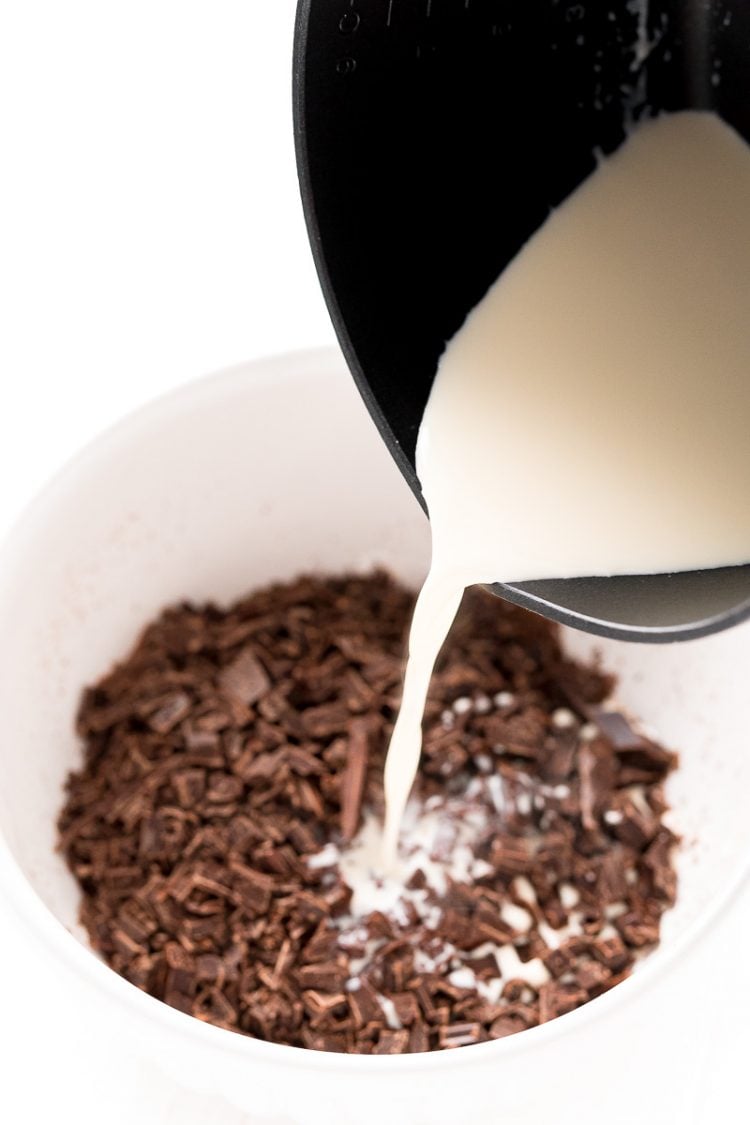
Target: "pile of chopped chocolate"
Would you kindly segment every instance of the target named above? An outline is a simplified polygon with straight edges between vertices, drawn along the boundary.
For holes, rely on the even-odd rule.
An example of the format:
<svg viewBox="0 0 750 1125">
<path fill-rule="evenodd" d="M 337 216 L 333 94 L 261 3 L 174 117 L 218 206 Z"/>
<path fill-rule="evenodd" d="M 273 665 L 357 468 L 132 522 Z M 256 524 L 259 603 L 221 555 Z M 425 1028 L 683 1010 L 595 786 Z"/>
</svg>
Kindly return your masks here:
<svg viewBox="0 0 750 1125">
<path fill-rule="evenodd" d="M 365 819 L 383 815 L 383 760 L 400 698 L 405 636 L 414 597 L 381 571 L 366 577 L 306 578 L 265 588 L 226 610 L 186 604 L 168 610 L 146 629 L 131 655 L 84 695 L 79 718 L 86 764 L 69 778 L 59 826 L 61 847 L 83 893 L 81 916 L 93 946 L 120 975 L 167 1003 L 205 1021 L 269 1041 L 330 1051 L 393 1054 L 462 1046 L 506 1036 L 572 1010 L 626 978 L 638 957 L 658 942 L 661 915 L 675 900 L 674 835 L 664 823 L 664 780 L 677 759 L 604 704 L 614 684 L 606 674 L 563 657 L 554 627 L 477 589 L 469 591 L 434 675 L 424 725 L 425 741 L 417 795 L 422 808 L 482 808 L 463 881 L 447 876 L 440 889 L 417 867 L 396 908 L 355 917 L 340 861 Z"/>
</svg>

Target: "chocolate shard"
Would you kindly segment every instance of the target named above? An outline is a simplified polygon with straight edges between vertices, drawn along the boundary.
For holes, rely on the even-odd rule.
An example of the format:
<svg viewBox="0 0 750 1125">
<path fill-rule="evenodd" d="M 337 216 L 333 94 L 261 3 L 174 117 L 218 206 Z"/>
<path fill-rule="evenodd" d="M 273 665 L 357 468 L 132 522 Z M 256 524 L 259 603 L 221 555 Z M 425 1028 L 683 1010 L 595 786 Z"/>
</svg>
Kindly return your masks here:
<svg viewBox="0 0 750 1125">
<path fill-rule="evenodd" d="M 397 1016 L 399 1021 L 404 1027 L 408 1027 L 420 1021 L 420 1009 L 416 996 L 411 992 L 396 992 L 392 993 L 391 998 Z"/>
<path fill-rule="evenodd" d="M 232 888 L 237 894 L 241 903 L 252 913 L 259 915 L 265 915 L 269 909 L 275 885 L 273 878 L 251 868 L 237 860 L 229 860 L 229 867 L 231 874 Z"/>
<path fill-rule="evenodd" d="M 246 646 L 231 663 L 224 667 L 218 678 L 219 688 L 224 695 L 233 701 L 249 707 L 260 699 L 270 690 L 271 684 L 265 669 L 251 646 Z"/>
<path fill-rule="evenodd" d="M 170 782 L 175 792 L 178 803 L 184 808 L 188 809 L 197 807 L 206 790 L 206 771 L 202 769 L 192 769 L 177 770 L 171 775 Z"/>
<path fill-rule="evenodd" d="M 135 899 L 129 899 L 124 903 L 119 912 L 118 919 L 121 929 L 138 944 L 145 944 L 147 940 L 159 928 L 157 919 L 146 904 Z"/>
<path fill-rule="evenodd" d="M 427 1025 L 422 1021 L 418 1019 L 411 1027 L 409 1035 L 409 1053 L 424 1053 L 430 1050 L 430 1034 Z"/>
<path fill-rule="evenodd" d="M 154 709 L 148 711 L 146 721 L 148 726 L 158 734 L 166 734 L 172 731 L 191 711 L 191 699 L 185 692 L 173 692 L 154 701 Z"/>
<path fill-rule="evenodd" d="M 592 953 L 611 973 L 618 973 L 630 963 L 631 956 L 619 935 L 605 938 L 600 938 L 592 944 Z"/>
<path fill-rule="evenodd" d="M 506 1037 L 527 1029 L 534 1024 L 518 1014 L 511 1012 L 507 1012 L 495 1018 L 490 1027 L 488 1033 L 488 1037 L 493 1040 Z"/>
<path fill-rule="evenodd" d="M 311 1018 L 311 1026 L 324 1026 L 329 1019 L 333 1015 L 346 1004 L 346 996 L 342 993 L 321 992 L 314 990 L 307 990 L 302 992 L 301 997 L 304 1006 Z"/>
<path fill-rule="evenodd" d="M 640 734 L 636 730 L 625 715 L 618 711 L 609 710 L 601 707 L 593 707 L 588 712 L 590 720 L 595 723 L 604 737 L 617 752 L 640 750 L 648 746 L 647 740 Z"/>
<path fill-rule="evenodd" d="M 287 752 L 283 749 L 275 749 L 268 752 L 257 753 L 253 750 L 247 750 L 233 765 L 234 772 L 246 783 L 272 780 L 277 777 L 285 762 Z"/>
<path fill-rule="evenodd" d="M 353 720 L 349 727 L 349 743 L 347 763 L 341 781 L 341 833 L 344 841 L 350 841 L 355 836 L 359 826 L 369 753 L 367 724 L 362 720 Z"/>
<path fill-rule="evenodd" d="M 624 795 L 617 798 L 612 802 L 613 808 L 619 815 L 619 820 L 613 824 L 611 830 L 618 840 L 632 848 L 640 850 L 646 847 L 655 836 L 659 827 L 659 818 L 646 807 L 638 807 L 630 797 Z"/>
<path fill-rule="evenodd" d="M 349 1004 L 356 1027 L 361 1028 L 373 1024 L 385 1025 L 385 1019 L 382 1007 L 375 990 L 365 978 L 355 978 L 348 984 L 347 995 Z"/>
<path fill-rule="evenodd" d="M 383 1029 L 379 1035 L 378 1040 L 373 1049 L 373 1054 L 378 1055 L 392 1055 L 401 1054 L 407 1051 L 409 1046 L 409 1032 L 405 1030 L 397 1030 Z"/>
<path fill-rule="evenodd" d="M 600 816 L 608 804 L 616 777 L 616 766 L 612 753 L 603 743 L 583 743 L 579 750 L 578 759 L 578 770 L 580 789 L 580 797 L 581 819 L 584 829 L 593 833 L 598 829 Z"/>
<path fill-rule="evenodd" d="M 556 981 L 552 981 L 542 985 L 539 991 L 539 1023 L 546 1023 L 551 1019 L 567 1013 L 584 1003 L 588 998 L 586 991 L 576 983 L 566 984 Z"/>
<path fill-rule="evenodd" d="M 498 834 L 493 841 L 490 850 L 489 861 L 500 874 L 510 877 L 527 874 L 531 865 L 532 851 L 529 843 L 526 839 L 507 836 Z"/>
<path fill-rule="evenodd" d="M 637 911 L 630 911 L 615 919 L 614 925 L 628 946 L 639 949 L 657 944 L 659 939 L 659 923 L 658 919 L 643 918 Z"/>
<path fill-rule="evenodd" d="M 348 978 L 348 971 L 346 967 L 330 962 L 321 964 L 315 963 L 302 966 L 295 971 L 295 977 L 301 988 L 310 989 L 334 993 L 343 990 Z"/>
<path fill-rule="evenodd" d="M 677 882 L 676 875 L 673 865 L 673 855 L 677 842 L 673 833 L 668 829 L 662 827 L 658 832 L 644 854 L 643 863 L 650 873 L 653 887 L 656 894 L 661 895 L 668 904 L 673 904 L 676 898 Z"/>
<path fill-rule="evenodd" d="M 594 959 L 584 959 L 577 965 L 574 974 L 574 978 L 577 984 L 591 997 L 598 995 L 604 988 L 612 975 L 605 965 Z"/>
<path fill-rule="evenodd" d="M 449 1049 L 468 1046 L 481 1041 L 482 1037 L 482 1031 L 480 1023 L 459 1023 L 447 1025 L 439 1030 L 439 1046 L 443 1049 Z"/>
<path fill-rule="evenodd" d="M 225 805 L 236 805 L 243 793 L 243 784 L 238 778 L 229 773 L 222 771 L 215 771 L 209 775 L 206 791 L 206 797 L 209 802 Z M 236 811 L 233 807 L 232 812 Z"/>
</svg>

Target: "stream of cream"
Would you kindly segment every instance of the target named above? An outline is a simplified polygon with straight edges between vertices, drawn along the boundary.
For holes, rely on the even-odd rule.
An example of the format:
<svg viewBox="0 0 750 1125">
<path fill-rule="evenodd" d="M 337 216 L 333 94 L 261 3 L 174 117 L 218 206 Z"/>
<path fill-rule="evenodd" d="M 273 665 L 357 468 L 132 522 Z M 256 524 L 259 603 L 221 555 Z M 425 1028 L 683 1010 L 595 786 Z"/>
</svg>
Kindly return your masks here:
<svg viewBox="0 0 750 1125">
<path fill-rule="evenodd" d="M 417 469 L 430 514 L 433 563 L 414 610 L 401 709 L 389 748 L 385 772 L 384 868 L 394 865 L 400 825 L 419 762 L 423 711 L 432 670 L 467 585 L 502 580 L 666 572 L 744 563 L 750 560 L 750 147 L 713 114 L 687 111 L 643 124 L 550 216 L 466 320 L 443 354 L 418 437 Z"/>
</svg>

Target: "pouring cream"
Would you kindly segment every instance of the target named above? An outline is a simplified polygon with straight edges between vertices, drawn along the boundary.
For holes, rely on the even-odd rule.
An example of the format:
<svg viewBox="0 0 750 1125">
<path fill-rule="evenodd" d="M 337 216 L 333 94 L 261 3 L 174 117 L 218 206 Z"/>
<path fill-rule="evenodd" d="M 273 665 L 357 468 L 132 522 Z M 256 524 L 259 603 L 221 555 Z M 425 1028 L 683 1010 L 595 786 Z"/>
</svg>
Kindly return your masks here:
<svg viewBox="0 0 750 1125">
<path fill-rule="evenodd" d="M 466 320 L 443 354 L 419 432 L 416 464 L 432 525 L 432 565 L 414 610 L 402 704 L 386 760 L 384 866 L 393 866 L 402 816 L 418 767 L 424 706 L 432 669 L 468 584 L 582 576 L 669 572 L 746 563 L 750 556 L 750 147 L 727 125 L 710 113 L 687 111 L 643 123 L 546 221 Z"/>
</svg>

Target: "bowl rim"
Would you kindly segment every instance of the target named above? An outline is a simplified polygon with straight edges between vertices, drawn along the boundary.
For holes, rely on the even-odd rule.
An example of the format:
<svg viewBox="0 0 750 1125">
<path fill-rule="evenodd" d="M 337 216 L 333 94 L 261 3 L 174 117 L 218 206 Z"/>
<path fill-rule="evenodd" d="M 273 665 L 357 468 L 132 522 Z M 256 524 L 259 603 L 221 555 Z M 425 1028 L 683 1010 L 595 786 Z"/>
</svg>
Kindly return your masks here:
<svg viewBox="0 0 750 1125">
<path fill-rule="evenodd" d="M 672 971 L 690 949 L 704 939 L 720 917 L 727 914 L 750 884 L 750 849 L 735 860 L 732 875 L 705 911 L 673 940 L 653 951 L 624 982 L 575 1010 L 543 1024 L 497 1040 L 454 1051 L 441 1051 L 393 1056 L 374 1056 L 318 1051 L 263 1041 L 198 1020 L 143 992 L 113 970 L 71 933 L 49 908 L 23 872 L 0 828 L 0 887 L 9 906 L 27 933 L 74 976 L 84 978 L 94 992 L 115 997 L 137 1019 L 162 1026 L 182 1040 L 190 1039 L 216 1054 L 231 1055 L 261 1064 L 307 1070 L 375 1074 L 431 1073 L 435 1069 L 455 1071 L 476 1065 L 489 1058 L 497 1061 L 542 1047 L 634 1002 L 643 992 Z M 5 581 L 3 574 L 6 558 L 20 552 L 58 493 L 65 491 L 102 456 L 107 456 L 120 440 L 130 441 L 139 426 L 157 423 L 160 416 L 173 418 L 175 410 L 195 408 L 204 398 L 220 392 L 232 394 L 271 379 L 324 378 L 347 376 L 342 354 L 335 348 L 315 348 L 264 356 L 196 378 L 151 399 L 93 437 L 51 477 L 27 505 L 0 541 L 0 590 Z"/>
</svg>

